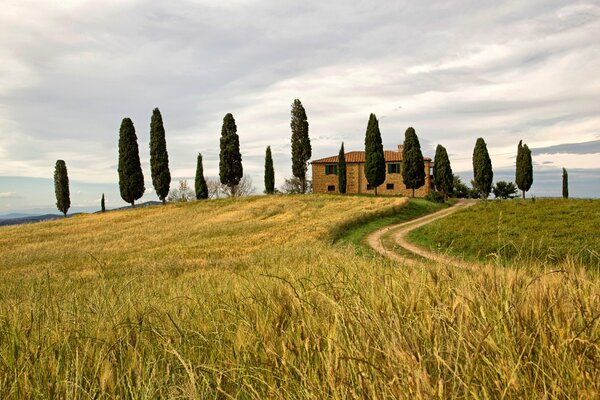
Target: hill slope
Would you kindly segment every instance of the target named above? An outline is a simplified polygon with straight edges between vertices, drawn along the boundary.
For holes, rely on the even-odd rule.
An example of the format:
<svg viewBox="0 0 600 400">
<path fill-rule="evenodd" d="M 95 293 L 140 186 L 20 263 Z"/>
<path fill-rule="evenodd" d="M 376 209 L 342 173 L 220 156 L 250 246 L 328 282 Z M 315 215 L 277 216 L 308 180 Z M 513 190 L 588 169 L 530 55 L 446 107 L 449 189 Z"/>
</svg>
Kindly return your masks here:
<svg viewBox="0 0 600 400">
<path fill-rule="evenodd" d="M 509 264 L 516 261 L 523 263 L 532 262 L 559 263 L 569 258 L 600 270 L 600 200 L 554 199 L 536 199 L 538 200 L 489 201 L 480 203 L 474 208 L 466 210 L 422 227 L 411 233 L 410 238 L 417 243 L 442 252 L 449 251 L 456 255 L 483 261 L 499 260 Z"/>
<path fill-rule="evenodd" d="M 61 398 L 213 398 L 217 397 L 268 398 L 430 398 L 434 397 L 593 398 L 599 393 L 600 372 L 597 367 L 598 316 L 600 292 L 597 278 L 569 263 L 561 266 L 565 273 L 549 275 L 532 267 L 525 271 L 485 268 L 476 274 L 439 265 L 405 268 L 382 257 L 357 252 L 350 244 L 331 244 L 330 233 L 336 225 L 368 213 L 403 204 L 406 199 L 310 195 L 211 201 L 74 217 L 70 219 L 0 229 L 0 398 L 56 397 Z"/>
</svg>

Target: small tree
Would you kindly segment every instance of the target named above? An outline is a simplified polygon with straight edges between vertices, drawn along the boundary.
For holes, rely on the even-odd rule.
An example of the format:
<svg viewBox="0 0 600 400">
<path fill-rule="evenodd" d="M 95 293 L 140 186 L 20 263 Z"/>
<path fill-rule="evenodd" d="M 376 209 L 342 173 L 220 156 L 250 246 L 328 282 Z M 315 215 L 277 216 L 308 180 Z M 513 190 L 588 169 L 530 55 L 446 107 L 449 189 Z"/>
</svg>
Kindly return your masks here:
<svg viewBox="0 0 600 400">
<path fill-rule="evenodd" d="M 195 191 L 196 199 L 207 199 L 209 195 L 208 190 L 207 183 L 204 177 L 203 172 L 202 156 L 199 152 L 197 159 L 197 166 L 195 180 Z"/>
<path fill-rule="evenodd" d="M 265 194 L 273 194 L 275 189 L 275 175 L 273 163 L 271 149 L 269 145 L 266 149 L 265 162 L 264 182 L 265 186 Z"/>
<path fill-rule="evenodd" d="M 533 169 L 531 153 L 527 145 L 523 145 L 521 140 L 518 145 L 518 149 L 516 163 L 516 177 L 515 179 L 517 186 L 522 192 L 523 199 L 525 199 L 526 193 L 531 187 L 533 182 Z"/>
<path fill-rule="evenodd" d="M 459 198 L 469 198 L 470 196 L 470 188 L 464 183 L 462 181 L 458 175 L 454 175 L 453 178 L 453 186 L 452 197 Z"/>
<path fill-rule="evenodd" d="M 302 187 L 302 193 L 306 193 L 306 182 L 307 164 L 311 157 L 312 153 L 311 145 L 309 135 L 309 126 L 305 110 L 300 101 L 301 100 L 295 99 L 292 105 L 291 116 L 291 128 L 292 132 L 291 141 L 292 163 L 292 171 L 294 176 L 300 179 Z"/>
<path fill-rule="evenodd" d="M 562 197 L 566 199 L 570 198 L 569 197 L 568 178 L 568 173 L 566 169 L 564 168 L 563 167 L 562 182 Z"/>
<path fill-rule="evenodd" d="M 66 165 L 63 160 L 57 160 L 56 162 L 54 174 L 54 180 L 56 200 L 56 205 L 58 210 L 62 212 L 65 218 L 67 217 L 67 213 L 70 206 L 70 195 L 69 182 Z"/>
<path fill-rule="evenodd" d="M 425 183 L 425 170 L 424 161 L 418 138 L 413 127 L 409 127 L 405 133 L 405 139 L 403 144 L 402 159 L 402 175 L 404 183 L 407 189 L 412 189 L 412 197 L 415 197 L 415 189 L 422 187 Z"/>
<path fill-rule="evenodd" d="M 118 168 L 120 193 L 123 200 L 128 203 L 133 207 L 135 206 L 135 200 L 141 198 L 145 192 L 144 179 L 140 162 L 138 145 L 133 122 L 128 118 L 124 118 L 121 123 L 119 139 L 119 159 Z"/>
<path fill-rule="evenodd" d="M 473 158 L 473 167 L 474 175 L 473 186 L 479 193 L 481 198 L 484 199 L 488 197 L 491 191 L 493 178 L 493 174 L 491 160 L 488 153 L 487 146 L 483 138 L 478 138 L 474 149 Z"/>
<path fill-rule="evenodd" d="M 171 190 L 168 196 L 167 201 L 172 203 L 185 202 L 192 201 L 194 198 L 194 194 L 188 184 L 186 179 L 179 179 L 179 188 Z"/>
<path fill-rule="evenodd" d="M 231 193 L 235 197 L 235 188 L 240 181 L 243 175 L 242 159 L 240 151 L 239 140 L 237 133 L 237 127 L 233 115 L 229 113 L 224 116 L 220 142 L 220 152 L 219 175 L 221 183 L 228 186 Z"/>
<path fill-rule="evenodd" d="M 434 184 L 437 190 L 443 194 L 445 200 L 453 192 L 454 178 L 449 159 L 446 149 L 441 145 L 437 145 L 434 161 L 433 174 Z"/>
<path fill-rule="evenodd" d="M 105 213 L 104 212 L 106 211 L 105 204 L 105 196 L 103 192 L 101 199 L 101 212 Z"/>
<path fill-rule="evenodd" d="M 339 193 L 345 194 L 347 187 L 347 176 L 344 145 L 342 142 L 338 158 L 338 183 Z"/>
<path fill-rule="evenodd" d="M 517 191 L 517 186 L 512 182 L 498 181 L 492 190 L 493 194 L 494 194 L 495 198 L 508 199 L 512 199 L 516 197 Z"/>
<path fill-rule="evenodd" d="M 152 181 L 157 195 L 162 202 L 166 205 L 166 198 L 169 193 L 171 178 L 168 162 L 168 156 L 166 144 L 165 133 L 161 114 L 158 108 L 154 108 L 151 120 L 150 131 L 150 161 Z"/>
<path fill-rule="evenodd" d="M 230 197 L 239 197 L 248 196 L 254 193 L 256 189 L 253 185 L 252 179 L 248 176 L 244 175 L 240 180 L 238 184 L 233 189 L 229 186 L 222 184 L 221 191 L 225 196 Z"/>
<path fill-rule="evenodd" d="M 299 178 L 295 177 L 288 178 L 290 179 L 285 178 L 284 183 L 281 188 L 281 193 L 288 194 L 301 194 L 303 189 L 303 183 Z M 312 192 L 312 184 L 311 180 L 306 180 L 304 183 L 306 192 Z"/>
<path fill-rule="evenodd" d="M 385 176 L 386 172 L 385 167 L 385 161 L 381 135 L 375 114 L 370 114 L 365 137 L 365 162 L 364 171 L 368 184 L 373 187 L 375 191 L 375 195 L 377 195 L 377 187 L 385 181 Z"/>
</svg>

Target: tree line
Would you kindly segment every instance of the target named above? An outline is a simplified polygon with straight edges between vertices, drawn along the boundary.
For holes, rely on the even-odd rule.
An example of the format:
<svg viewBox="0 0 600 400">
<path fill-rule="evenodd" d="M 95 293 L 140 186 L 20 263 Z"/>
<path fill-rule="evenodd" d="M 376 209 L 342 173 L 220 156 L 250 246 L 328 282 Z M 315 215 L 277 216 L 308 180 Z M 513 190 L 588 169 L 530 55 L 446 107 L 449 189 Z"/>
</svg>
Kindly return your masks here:
<svg viewBox="0 0 600 400">
<path fill-rule="evenodd" d="M 244 178 L 241 152 L 235 119 L 231 113 L 227 113 L 223 119 L 220 141 L 219 168 L 219 187 L 212 193 L 222 193 L 228 196 L 236 196 L 248 193 L 251 188 L 251 180 Z M 135 208 L 135 202 L 143 196 L 146 189 L 140 160 L 138 142 L 133 121 L 129 118 L 123 118 L 119 129 L 118 156 L 119 191 L 123 200 Z M 291 116 L 291 150 L 293 179 L 285 179 L 288 192 L 306 193 L 310 183 L 306 177 L 308 162 L 312 155 L 307 116 L 300 100 L 295 99 L 292 105 Z M 163 119 L 159 109 L 154 108 L 150 123 L 150 161 L 152 184 L 159 199 L 165 204 L 169 198 L 171 179 Z M 70 205 L 70 195 L 67 170 L 65 160 L 57 160 L 54 175 L 56 203 L 58 209 L 66 216 Z M 211 181 L 204 178 L 202 153 L 198 153 L 196 164 L 196 172 L 194 190 L 196 200 L 208 199 Z M 275 193 L 275 176 L 271 148 L 267 145 L 265 157 L 265 193 L 270 194 Z M 101 211 L 105 211 L 105 197 L 102 193 L 101 204 Z M 187 183 L 180 182 L 180 190 L 188 190 Z"/>
<path fill-rule="evenodd" d="M 452 171 L 447 151 L 441 144 L 437 145 L 433 166 L 432 181 L 435 192 L 431 197 L 438 195 L 445 199 L 451 196 L 485 198 L 492 192 L 498 197 L 508 197 L 516 193 L 517 187 L 522 191 L 523 199 L 533 184 L 533 169 L 531 152 L 526 144 L 519 142 L 517 150 L 516 175 L 516 185 L 511 182 L 500 181 L 493 187 L 493 173 L 491 161 L 484 138 L 477 138 L 472 157 L 474 177 L 472 181 L 473 189 L 468 189 Z M 365 176 L 369 186 L 374 188 L 375 195 L 377 195 L 377 187 L 384 183 L 386 175 L 386 165 L 380 130 L 376 114 L 371 114 L 368 121 L 365 137 Z M 426 175 L 424 160 L 419 140 L 414 128 L 410 127 L 406 129 L 402 150 L 401 174 L 406 188 L 412 190 L 412 198 L 416 190 L 424 186 L 426 182 Z M 344 143 L 341 144 L 338 159 L 338 185 L 340 193 L 346 193 L 347 182 Z"/>
<path fill-rule="evenodd" d="M 450 196 L 487 198 L 492 191 L 497 197 L 514 197 L 517 188 L 522 191 L 523 199 L 533 183 L 533 172 L 531 152 L 527 146 L 520 141 L 517 150 L 515 183 L 501 181 L 492 186 L 493 174 L 491 161 L 484 138 L 478 138 L 473 153 L 473 172 L 472 189 L 467 188 L 452 171 L 447 151 L 442 145 L 437 145 L 433 167 L 432 182 L 437 194 L 445 199 Z M 244 178 L 241 152 L 235 119 L 231 113 L 227 113 L 223 119 L 220 141 L 219 166 L 219 187 L 215 188 L 216 182 L 204 179 L 202 153 L 197 155 L 194 194 L 197 200 L 209 198 L 210 193 L 223 193 L 228 196 L 246 195 L 251 188 L 251 181 Z M 119 190 L 123 200 L 135 208 L 135 201 L 141 198 L 146 191 L 134 124 L 130 118 L 123 118 L 119 130 L 118 159 Z M 310 186 L 307 174 L 308 162 L 312 155 L 307 115 L 299 99 L 294 99 L 291 111 L 291 153 L 293 178 L 285 180 L 284 191 L 290 193 L 306 193 Z M 150 161 L 152 184 L 159 199 L 165 204 L 169 199 L 171 178 L 163 118 L 159 109 L 155 108 L 152 113 L 150 124 Z M 384 183 L 386 174 L 386 165 L 378 120 L 375 114 L 370 114 L 365 135 L 365 177 L 377 196 L 377 187 Z M 413 198 L 416 190 L 424 186 L 426 181 L 424 161 L 419 140 L 413 127 L 409 127 L 405 133 L 402 152 L 401 173 L 406 188 L 411 189 Z M 65 216 L 70 206 L 70 195 L 66 164 L 63 160 L 57 160 L 54 176 L 57 207 Z M 264 186 L 266 194 L 277 193 L 271 147 L 267 146 L 265 156 Z M 340 193 L 346 193 L 347 183 L 344 143 L 340 147 L 338 162 L 338 185 Z M 193 197 L 187 183 L 180 181 L 179 193 L 172 194 L 171 200 Z M 563 197 L 568 198 L 568 172 L 563 168 Z M 101 210 L 105 212 L 105 197 L 102 193 Z"/>
</svg>

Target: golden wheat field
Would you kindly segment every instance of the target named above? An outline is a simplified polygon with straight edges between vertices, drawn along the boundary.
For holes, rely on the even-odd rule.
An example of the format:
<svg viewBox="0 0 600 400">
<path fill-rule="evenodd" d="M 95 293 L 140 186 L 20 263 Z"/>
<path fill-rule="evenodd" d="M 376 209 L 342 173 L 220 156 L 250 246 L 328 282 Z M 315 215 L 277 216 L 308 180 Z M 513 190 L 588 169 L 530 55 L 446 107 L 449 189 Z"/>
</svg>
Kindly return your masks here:
<svg viewBox="0 0 600 400">
<path fill-rule="evenodd" d="M 0 398 L 132 398 L 136 399 L 271 398 L 341 399 L 352 398 L 528 398 L 532 399 L 597 398 L 600 394 L 600 288 L 597 274 L 569 259 L 551 268 L 542 264 L 526 263 L 512 267 L 488 265 L 477 270 L 427 264 L 408 268 L 342 241 L 332 242 L 333 233 L 368 215 L 402 213 L 406 198 L 310 195 L 305 196 L 266 196 L 187 203 L 82 216 L 32 225 L 0 228 Z"/>
</svg>

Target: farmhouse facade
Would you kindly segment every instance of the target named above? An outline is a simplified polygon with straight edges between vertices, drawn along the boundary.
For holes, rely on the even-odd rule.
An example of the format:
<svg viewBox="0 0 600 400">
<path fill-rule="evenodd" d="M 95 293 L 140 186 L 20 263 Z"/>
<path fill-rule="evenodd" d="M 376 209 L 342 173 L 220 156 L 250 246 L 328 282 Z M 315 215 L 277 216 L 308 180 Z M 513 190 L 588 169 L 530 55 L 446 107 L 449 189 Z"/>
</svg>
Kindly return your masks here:
<svg viewBox="0 0 600 400">
<path fill-rule="evenodd" d="M 402 152 L 402 145 L 398 145 L 398 151 L 385 150 L 384 155 L 386 166 L 386 180 L 377 189 L 377 194 L 387 194 L 412 196 L 412 189 L 407 189 L 404 184 L 401 172 Z M 339 193 L 338 182 L 338 156 L 332 156 L 312 161 L 312 185 L 314 193 Z M 352 151 L 345 154 L 346 165 L 347 187 L 346 192 L 355 194 L 362 193 L 374 193 L 374 188 L 369 185 L 364 173 L 365 151 Z M 432 160 L 424 157 L 425 169 L 425 185 L 415 191 L 415 196 L 423 197 L 430 193 L 432 181 L 431 174 Z"/>
</svg>

